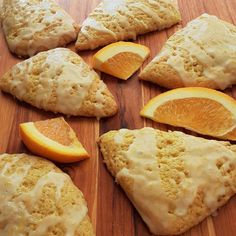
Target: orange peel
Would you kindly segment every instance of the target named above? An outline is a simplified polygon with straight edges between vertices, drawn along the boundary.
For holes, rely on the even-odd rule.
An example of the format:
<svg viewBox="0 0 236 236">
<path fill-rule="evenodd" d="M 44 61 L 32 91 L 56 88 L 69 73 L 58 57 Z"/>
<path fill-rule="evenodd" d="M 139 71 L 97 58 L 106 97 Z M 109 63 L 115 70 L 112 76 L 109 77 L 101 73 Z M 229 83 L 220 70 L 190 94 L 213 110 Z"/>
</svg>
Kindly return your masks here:
<svg viewBox="0 0 236 236">
<path fill-rule="evenodd" d="M 45 157 L 53 161 L 64 163 L 76 162 L 89 157 L 87 152 L 79 141 L 74 131 L 64 119 L 63 117 L 47 120 L 35 122 L 29 122 L 20 124 L 20 134 L 23 142 L 32 153 Z"/>
<path fill-rule="evenodd" d="M 113 43 L 103 48 L 96 53 L 93 57 L 93 68 L 111 75 L 116 77 L 120 79 L 126 80 L 134 74 L 141 66 L 147 57 L 149 56 L 150 52 L 149 48 L 143 45 L 138 44 L 130 42 L 123 42 L 119 42 Z"/>
<path fill-rule="evenodd" d="M 182 127 L 196 132 L 202 134 L 211 136 L 223 139 L 236 140 L 236 101 L 231 97 L 221 92 L 212 89 L 197 87 L 189 87 L 187 88 L 181 88 L 172 90 L 161 94 L 150 100 L 143 108 L 140 113 L 141 116 L 151 119 L 157 122 L 168 124 L 174 126 Z"/>
</svg>

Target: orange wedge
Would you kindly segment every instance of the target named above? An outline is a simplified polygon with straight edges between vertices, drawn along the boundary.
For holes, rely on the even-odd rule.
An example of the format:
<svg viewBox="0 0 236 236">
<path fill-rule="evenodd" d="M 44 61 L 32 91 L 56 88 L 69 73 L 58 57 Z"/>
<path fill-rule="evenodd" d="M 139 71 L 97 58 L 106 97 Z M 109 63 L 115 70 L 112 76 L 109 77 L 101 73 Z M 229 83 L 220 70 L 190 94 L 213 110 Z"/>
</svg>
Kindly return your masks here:
<svg viewBox="0 0 236 236">
<path fill-rule="evenodd" d="M 93 57 L 93 68 L 101 71 L 121 79 L 126 80 L 139 69 L 144 61 L 150 54 L 150 50 L 146 46 L 130 42 L 123 42 L 119 42 L 113 43 L 103 48 L 96 53 Z"/>
<path fill-rule="evenodd" d="M 69 125 L 64 119 L 65 118 L 60 117 L 60 118 L 51 119 L 42 121 L 33 122 L 29 122 L 20 124 L 20 131 L 21 137 L 24 143 L 32 153 L 42 156 L 54 161 L 64 163 L 75 162 L 90 157 L 77 138 L 75 133 Z"/>
<path fill-rule="evenodd" d="M 194 131 L 198 133 L 223 139 L 236 140 L 236 101 L 231 97 L 221 92 L 212 89 L 193 87 L 195 88 L 188 87 L 190 88 L 181 88 L 172 90 L 161 94 L 149 101 L 144 107 L 140 113 L 141 116 L 152 119 L 154 121 L 184 128 Z"/>
</svg>

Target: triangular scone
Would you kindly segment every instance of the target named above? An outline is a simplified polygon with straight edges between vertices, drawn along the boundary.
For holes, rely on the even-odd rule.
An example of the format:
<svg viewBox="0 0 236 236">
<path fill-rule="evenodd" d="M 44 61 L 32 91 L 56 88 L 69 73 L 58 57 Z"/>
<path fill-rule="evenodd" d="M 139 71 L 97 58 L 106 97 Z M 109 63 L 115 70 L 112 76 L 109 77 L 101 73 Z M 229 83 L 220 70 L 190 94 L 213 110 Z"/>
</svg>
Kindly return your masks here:
<svg viewBox="0 0 236 236">
<path fill-rule="evenodd" d="M 13 66 L 0 80 L 0 89 L 11 94 L 20 100 L 22 100 L 38 108 L 57 113 L 58 112 L 68 115 L 83 116 L 93 116 L 100 117 L 111 116 L 117 112 L 117 105 L 112 95 L 103 81 L 99 78 L 98 74 L 94 71 L 84 62 L 82 58 L 72 51 L 65 48 L 58 48 L 43 52 Z"/>
<path fill-rule="evenodd" d="M 63 46 L 76 39 L 79 28 L 71 17 L 53 0 L 36 0 L 32 1 L 12 0 L 3 0 L 2 15 L 2 23 L 3 29 L 10 51 L 21 57 L 25 57 L 32 56 L 38 52 L 43 51 L 61 46 Z"/>
<path fill-rule="evenodd" d="M 93 228 L 88 214 L 88 210 L 86 202 L 81 191 L 74 185 L 69 176 L 61 171 L 52 163 L 41 158 L 24 154 L 2 154 L 0 157 L 0 210 L 1 214 L 0 221 L 0 235 L 9 236 L 25 235 L 40 236 L 53 235 L 51 236 L 62 235 L 67 235 L 74 236 L 85 235 L 90 236 L 94 235 Z"/>
<path fill-rule="evenodd" d="M 218 208 L 226 203 L 229 198 L 236 192 L 236 146 L 226 142 L 214 141 L 188 135 L 181 132 L 165 132 L 149 128 L 145 128 L 138 130 L 132 130 L 122 129 L 118 131 L 111 131 L 101 136 L 99 143 L 105 162 L 109 170 L 124 190 L 149 228 L 152 233 L 159 235 L 181 234 L 204 219 Z"/>
<path fill-rule="evenodd" d="M 207 87 L 215 89 L 224 89 L 236 83 L 236 26 L 233 25 L 221 20 L 214 16 L 204 14 L 192 21 L 184 28 L 172 35 L 168 40 L 161 51 L 146 67 L 140 74 L 141 79 L 153 82 L 165 87 L 170 88 L 193 86 Z"/>
<path fill-rule="evenodd" d="M 81 50 L 94 49 L 100 46 L 106 45 L 113 42 L 130 39 L 135 39 L 137 35 L 143 34 L 148 32 L 167 28 L 179 22 L 181 18 L 178 8 L 176 0 L 114 0 L 116 1 L 108 0 L 103 0 L 88 17 L 83 23 L 77 39 L 76 46 L 77 50 Z"/>
</svg>

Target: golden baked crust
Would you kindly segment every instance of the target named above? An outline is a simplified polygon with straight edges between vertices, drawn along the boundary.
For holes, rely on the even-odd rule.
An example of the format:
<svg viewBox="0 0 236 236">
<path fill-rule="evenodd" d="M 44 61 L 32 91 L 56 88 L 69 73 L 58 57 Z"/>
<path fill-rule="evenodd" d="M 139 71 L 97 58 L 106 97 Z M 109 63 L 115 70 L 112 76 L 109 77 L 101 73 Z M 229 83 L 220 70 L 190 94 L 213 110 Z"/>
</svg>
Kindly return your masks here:
<svg viewBox="0 0 236 236">
<path fill-rule="evenodd" d="M 218 208 L 226 203 L 229 198 L 236 192 L 236 147 L 228 142 L 223 142 L 205 139 L 188 135 L 181 132 L 165 132 L 149 128 L 144 128 L 139 130 L 132 130 L 122 129 L 118 131 L 111 131 L 101 136 L 99 142 L 101 151 L 108 169 L 122 187 L 153 234 L 160 235 L 175 235 L 180 234 L 202 221 L 206 217 L 211 214 Z"/>
<path fill-rule="evenodd" d="M 57 113 L 58 112 L 68 115 L 83 116 L 93 116 L 100 117 L 111 116 L 117 112 L 117 106 L 114 98 L 103 81 L 99 77 L 96 72 L 89 68 L 82 58 L 72 51 L 65 48 L 59 48 L 39 53 L 31 58 L 17 64 L 10 69 L 0 80 L 0 89 L 11 94 L 20 100 L 22 100 L 38 108 Z"/>
<path fill-rule="evenodd" d="M 192 21 L 184 28 L 177 32 L 169 38 L 161 51 L 146 67 L 140 74 L 140 79 L 150 81 L 152 82 L 168 88 L 189 87 L 206 87 L 216 89 L 224 89 L 236 83 L 236 26 L 223 21 L 214 16 L 204 14 Z"/>
<path fill-rule="evenodd" d="M 83 23 L 76 43 L 76 49 L 81 50 L 94 49 L 100 46 L 106 45 L 113 42 L 130 39 L 135 39 L 137 35 L 143 34 L 151 31 L 160 30 L 167 28 L 179 22 L 181 18 L 180 14 L 178 10 L 177 1 L 173 0 L 117 0 L 116 1 L 104 0 L 94 10 Z"/>
<path fill-rule="evenodd" d="M 21 57 L 25 57 L 32 56 L 38 52 L 43 51 L 61 46 L 64 46 L 70 42 L 74 41 L 76 39 L 79 28 L 72 18 L 53 0 L 33 0 L 29 1 L 15 0 L 4 0 L 2 10 L 2 23 L 3 29 L 10 51 Z"/>
<path fill-rule="evenodd" d="M 0 157 L 0 208 L 1 215 L 0 220 L 0 235 L 9 236 L 17 235 L 58 236 L 70 235 L 73 236 L 90 236 L 94 235 L 93 228 L 90 219 L 87 214 L 88 211 L 86 202 L 81 191 L 74 185 L 68 175 L 59 170 L 53 163 L 38 157 L 25 154 L 2 154 Z"/>
</svg>

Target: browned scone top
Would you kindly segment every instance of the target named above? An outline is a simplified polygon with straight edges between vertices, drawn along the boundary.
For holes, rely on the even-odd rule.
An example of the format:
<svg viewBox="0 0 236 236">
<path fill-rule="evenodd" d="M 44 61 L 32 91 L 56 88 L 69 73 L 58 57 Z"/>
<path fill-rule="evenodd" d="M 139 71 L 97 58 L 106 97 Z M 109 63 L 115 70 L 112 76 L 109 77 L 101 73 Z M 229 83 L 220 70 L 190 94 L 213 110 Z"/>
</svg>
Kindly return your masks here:
<svg viewBox="0 0 236 236">
<path fill-rule="evenodd" d="M 140 79 L 152 82 L 167 88 L 190 87 L 206 87 L 216 89 L 224 89 L 231 86 L 236 83 L 236 30 L 236 26 L 211 15 L 204 14 L 188 23 L 186 27 L 178 31 L 172 36 L 169 38 L 160 52 L 143 70 L 140 75 Z"/>
<path fill-rule="evenodd" d="M 69 49 L 65 48 L 57 48 L 42 52 L 30 58 L 13 66 L 0 80 L 0 89 L 11 94 L 20 100 L 22 100 L 38 108 L 57 113 L 59 112 L 67 115 L 80 116 L 85 116 L 104 117 L 114 115 L 117 111 L 117 103 L 105 84 L 100 78 L 97 73 L 88 66 L 81 57 Z"/>
<path fill-rule="evenodd" d="M 180 12 L 179 12 L 176 0 L 120 0 L 113 1 L 105 0 L 100 3 L 82 24 L 76 44 L 76 50 L 82 50 L 93 49 L 113 42 L 131 39 L 136 39 L 136 36 L 149 32 L 166 28 L 168 28 L 177 23 L 181 20 Z"/>
<path fill-rule="evenodd" d="M 188 135 L 181 132 L 165 132 L 149 128 L 144 128 L 139 130 L 132 130 L 122 129 L 118 131 L 111 131 L 101 136 L 99 142 L 101 151 L 108 169 L 122 187 L 133 204 L 153 234 L 158 235 L 179 235 L 200 222 L 209 215 L 216 211 L 220 207 L 225 204 L 236 191 L 236 147 L 228 142 L 223 142 L 205 139 Z"/>
<path fill-rule="evenodd" d="M 79 30 L 79 26 L 74 21 L 69 14 L 68 14 L 53 0 L 35 0 L 31 1 L 13 0 L 3 0 L 2 11 L 1 17 L 3 29 L 10 51 L 21 57 L 27 57 L 32 56 L 38 52 L 43 51 L 65 45 L 75 40 Z"/>
<path fill-rule="evenodd" d="M 2 154 L 0 157 L 0 210 L 1 214 L 0 221 L 0 235 L 9 236 L 17 235 L 58 236 L 66 235 L 75 236 L 93 236 L 94 234 L 92 225 L 88 213 L 87 205 L 82 193 L 73 183 L 67 174 L 64 173 L 52 163 L 48 161 L 38 157 L 25 154 Z"/>
</svg>

